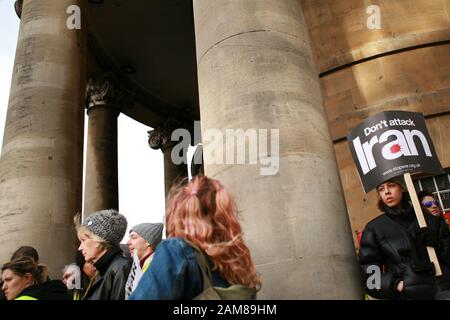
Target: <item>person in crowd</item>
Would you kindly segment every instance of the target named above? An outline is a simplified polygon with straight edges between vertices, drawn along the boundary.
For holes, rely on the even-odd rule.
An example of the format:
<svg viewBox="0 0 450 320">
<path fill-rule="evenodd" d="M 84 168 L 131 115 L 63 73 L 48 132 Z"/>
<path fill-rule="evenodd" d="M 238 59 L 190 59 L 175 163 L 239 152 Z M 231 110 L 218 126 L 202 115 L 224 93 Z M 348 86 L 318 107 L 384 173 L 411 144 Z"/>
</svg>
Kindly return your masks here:
<svg viewBox="0 0 450 320">
<path fill-rule="evenodd" d="M 2 278 L 4 282 L 2 286 L 2 290 L 8 300 L 70 300 L 71 297 L 66 287 L 62 281 L 58 280 L 47 280 L 48 274 L 45 266 L 37 264 L 36 261 L 29 257 L 20 257 L 4 264 L 2 268 Z"/>
<path fill-rule="evenodd" d="M 427 212 L 434 216 L 438 217 L 442 217 L 442 213 L 439 201 L 436 199 L 432 193 L 426 190 L 425 190 L 418 192 L 418 197 L 419 201 L 423 207 L 424 208 L 425 208 L 424 212 Z"/>
<path fill-rule="evenodd" d="M 29 257 L 33 259 L 38 265 L 39 261 L 39 255 L 37 251 L 34 247 L 28 246 L 21 246 L 13 253 L 10 259 L 10 261 L 15 260 L 22 257 Z M 6 300 L 6 298 L 2 290 L 0 290 L 0 300 Z M 1 288 L 3 284 L 3 280 L 1 280 L 0 283 L 0 288 Z M 47 279 L 45 280 L 50 280 L 49 276 Z M 48 271 L 47 274 L 48 275 Z"/>
<path fill-rule="evenodd" d="M 370 221 L 365 227 L 361 240 L 359 254 L 359 261 L 366 291 L 370 296 L 380 299 L 433 299 L 449 289 L 450 244 L 449 230 L 442 220 L 431 215 L 425 214 L 427 228 L 419 228 L 417 220 L 402 178 L 395 178 L 380 184 L 377 188 L 377 192 L 379 199 L 378 208 L 385 213 Z M 427 252 L 426 246 L 434 247 L 437 253 L 444 276 L 435 277 L 434 265 L 430 262 Z"/>
<path fill-rule="evenodd" d="M 148 268 L 153 257 L 156 249 L 162 239 L 162 234 L 164 226 L 162 223 L 141 223 L 130 229 L 129 238 L 127 243 L 131 257 L 136 253 L 139 259 L 141 267 L 144 273 Z"/>
<path fill-rule="evenodd" d="M 134 259 L 128 279 L 126 287 L 126 299 L 128 299 L 130 294 L 136 287 L 142 274 L 146 272 L 154 256 L 155 251 L 162 239 L 162 234 L 164 226 L 162 223 L 141 223 L 130 229 L 129 235 L 129 239 L 127 243 L 130 254 Z"/>
<path fill-rule="evenodd" d="M 89 216 L 81 223 L 78 214 L 75 220 L 77 234 L 80 241 L 80 245 L 78 249 L 82 252 L 85 261 L 93 265 L 98 273 L 98 274 L 84 294 L 84 299 L 93 300 L 121 300 L 125 299 L 125 286 L 127 278 L 129 274 L 132 260 L 124 256 L 119 244 L 126 232 L 127 225 L 127 221 L 125 217 L 115 210 L 111 209 L 96 212 Z"/>
<path fill-rule="evenodd" d="M 68 288 L 73 297 L 73 300 L 84 300 L 86 294 L 90 289 L 93 283 L 96 279 L 98 277 L 98 273 L 93 264 L 85 261 L 84 257 L 81 251 L 77 251 L 75 262 L 76 262 L 66 267 L 63 276 L 63 281 Z"/>
<path fill-rule="evenodd" d="M 195 247 L 199 249 L 209 261 L 211 268 L 212 286 L 225 288 L 235 284 L 259 290 L 261 282 L 257 273 L 248 248 L 245 244 L 242 235 L 241 227 L 236 216 L 236 207 L 233 199 L 224 187 L 216 180 L 203 176 L 196 176 L 189 183 L 185 182 L 172 188 L 169 194 L 166 218 L 167 240 L 163 241 L 158 247 L 152 262 L 140 281 L 136 289 L 130 296 L 130 300 L 177 299 L 192 299 L 201 294 L 204 288 L 202 275 L 196 255 Z"/>
<path fill-rule="evenodd" d="M 10 261 L 17 259 L 21 257 L 29 257 L 33 259 L 36 263 L 39 263 L 39 255 L 37 251 L 34 247 L 28 246 L 21 246 L 13 253 L 10 259 Z"/>
</svg>

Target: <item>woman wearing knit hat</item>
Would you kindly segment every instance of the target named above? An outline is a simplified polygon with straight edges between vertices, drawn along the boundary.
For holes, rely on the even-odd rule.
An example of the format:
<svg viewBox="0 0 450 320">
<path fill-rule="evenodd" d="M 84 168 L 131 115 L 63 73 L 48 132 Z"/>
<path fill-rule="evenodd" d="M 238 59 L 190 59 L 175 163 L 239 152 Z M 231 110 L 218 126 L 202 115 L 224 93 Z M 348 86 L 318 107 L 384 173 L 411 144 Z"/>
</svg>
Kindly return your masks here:
<svg viewBox="0 0 450 320">
<path fill-rule="evenodd" d="M 96 273 L 88 287 L 83 298 L 90 300 L 123 300 L 125 297 L 125 285 L 131 266 L 131 259 L 125 257 L 119 245 L 126 232 L 127 224 L 126 218 L 115 210 L 111 209 L 96 212 L 88 217 L 80 224 L 78 215 L 75 222 L 78 236 L 81 243 L 78 249 L 81 251 L 86 261 L 92 263 L 96 269 Z"/>
<path fill-rule="evenodd" d="M 359 261 L 367 294 L 379 299 L 433 299 L 437 298 L 450 288 L 449 276 L 450 258 L 450 241 L 448 227 L 439 219 L 426 213 L 425 218 L 428 227 L 420 229 L 403 181 L 398 179 L 391 179 L 377 186 L 377 193 L 379 200 L 378 207 L 384 213 L 375 218 L 366 225 L 361 238 L 359 253 Z M 443 274 L 444 275 L 436 278 L 433 266 L 429 259 L 426 246 L 434 247 L 438 256 Z"/>
<path fill-rule="evenodd" d="M 232 197 L 218 181 L 204 176 L 196 176 L 190 182 L 174 187 L 169 194 L 169 203 L 166 216 L 167 239 L 159 245 L 149 269 L 144 273 L 136 289 L 130 296 L 130 300 L 181 299 L 191 299 L 198 298 L 206 292 L 210 292 L 211 286 L 215 292 L 228 292 L 234 288 L 251 293 L 251 297 L 245 298 L 240 295 L 233 299 L 249 299 L 254 298 L 261 284 L 249 251 L 242 237 L 242 231 L 236 215 L 236 208 Z"/>
<path fill-rule="evenodd" d="M 162 223 L 141 223 L 130 229 L 129 238 L 127 243 L 130 253 L 134 260 L 126 286 L 126 300 L 136 287 L 142 275 L 148 268 L 154 256 L 155 251 L 162 239 L 162 233 L 164 227 Z"/>
</svg>

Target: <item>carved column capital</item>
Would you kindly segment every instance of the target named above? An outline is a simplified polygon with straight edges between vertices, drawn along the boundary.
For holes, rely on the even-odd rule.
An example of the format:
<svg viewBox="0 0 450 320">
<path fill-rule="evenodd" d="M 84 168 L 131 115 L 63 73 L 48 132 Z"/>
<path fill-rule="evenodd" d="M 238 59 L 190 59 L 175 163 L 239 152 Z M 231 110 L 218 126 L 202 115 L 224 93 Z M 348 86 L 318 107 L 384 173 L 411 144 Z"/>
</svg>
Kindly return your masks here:
<svg viewBox="0 0 450 320">
<path fill-rule="evenodd" d="M 175 141 L 171 141 L 171 136 L 173 131 L 177 129 L 182 127 L 180 122 L 173 118 L 168 118 L 164 123 L 153 130 L 148 131 L 149 137 L 148 142 L 150 147 L 155 150 L 160 149 L 164 152 L 169 148 L 171 148 L 175 145 Z"/>
<path fill-rule="evenodd" d="M 88 114 L 92 108 L 101 106 L 104 107 L 108 107 L 116 109 L 119 114 L 121 109 L 126 102 L 126 96 L 124 90 L 121 88 L 119 83 L 113 73 L 109 72 L 95 79 L 91 78 L 88 79 L 86 87 L 86 106 Z"/>
<path fill-rule="evenodd" d="M 16 13 L 20 20 L 22 12 L 23 0 L 16 0 L 14 6 L 15 11 Z"/>
</svg>

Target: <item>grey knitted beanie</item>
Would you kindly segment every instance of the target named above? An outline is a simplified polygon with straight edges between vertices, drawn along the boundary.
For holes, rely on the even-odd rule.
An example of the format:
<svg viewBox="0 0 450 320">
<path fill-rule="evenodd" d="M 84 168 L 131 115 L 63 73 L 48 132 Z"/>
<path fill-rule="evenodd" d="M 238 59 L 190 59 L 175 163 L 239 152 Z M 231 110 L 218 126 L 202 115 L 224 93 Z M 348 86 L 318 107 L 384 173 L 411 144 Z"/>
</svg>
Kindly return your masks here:
<svg viewBox="0 0 450 320">
<path fill-rule="evenodd" d="M 141 223 L 132 228 L 131 228 L 130 232 L 134 231 L 143 238 L 152 246 L 153 250 L 156 250 L 156 248 L 161 241 L 162 239 L 162 234 L 164 225 L 161 223 Z"/>
<path fill-rule="evenodd" d="M 103 239 L 107 242 L 112 245 L 118 245 L 123 238 L 125 234 L 127 227 L 127 221 L 125 217 L 117 211 L 113 209 L 103 210 L 94 213 L 86 218 L 82 224 L 84 227 L 94 234 Z"/>
<path fill-rule="evenodd" d="M 383 183 L 389 182 L 387 181 L 393 182 L 397 184 L 403 188 L 403 189 L 407 190 L 407 187 L 403 177 L 401 176 L 396 176 L 398 177 L 394 177 L 380 183 L 377 187 Z"/>
</svg>

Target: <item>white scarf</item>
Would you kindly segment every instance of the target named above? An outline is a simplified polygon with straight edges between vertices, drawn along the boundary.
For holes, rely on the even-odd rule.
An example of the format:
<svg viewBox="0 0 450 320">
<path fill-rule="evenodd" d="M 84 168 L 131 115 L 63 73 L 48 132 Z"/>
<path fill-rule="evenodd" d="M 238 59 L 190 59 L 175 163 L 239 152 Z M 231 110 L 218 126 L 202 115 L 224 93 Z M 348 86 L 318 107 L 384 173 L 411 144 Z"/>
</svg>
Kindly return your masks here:
<svg viewBox="0 0 450 320">
<path fill-rule="evenodd" d="M 135 250 L 134 253 L 133 258 L 133 262 L 129 276 L 126 283 L 125 292 L 125 300 L 129 300 L 129 297 L 131 294 L 136 288 L 143 274 L 142 270 L 140 266 L 140 261 L 137 255 L 137 250 Z"/>
</svg>

